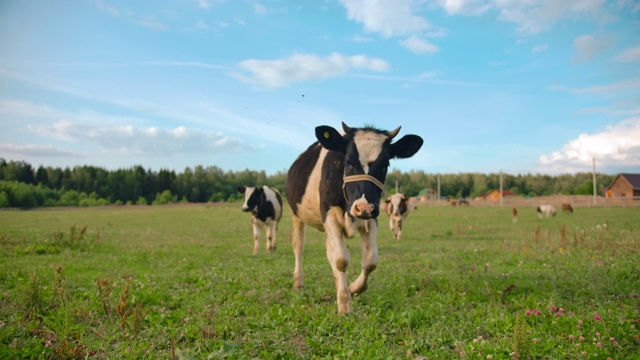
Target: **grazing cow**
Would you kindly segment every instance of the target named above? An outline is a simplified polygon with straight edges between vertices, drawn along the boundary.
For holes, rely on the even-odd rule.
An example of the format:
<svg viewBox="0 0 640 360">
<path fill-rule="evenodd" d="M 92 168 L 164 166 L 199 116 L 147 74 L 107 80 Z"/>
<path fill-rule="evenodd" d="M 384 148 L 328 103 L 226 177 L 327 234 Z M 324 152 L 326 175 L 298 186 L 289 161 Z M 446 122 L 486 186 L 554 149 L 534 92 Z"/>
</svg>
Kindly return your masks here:
<svg viewBox="0 0 640 360">
<path fill-rule="evenodd" d="M 457 205 L 460 206 L 467 206 L 468 208 L 469 204 L 468 201 L 466 199 L 462 198 L 458 199 L 457 200 Z"/>
<path fill-rule="evenodd" d="M 286 195 L 292 210 L 293 239 L 292 243 L 295 260 L 293 279 L 294 288 L 303 288 L 302 256 L 305 226 L 308 225 L 326 233 L 326 255 L 333 272 L 337 296 L 338 313 L 343 314 L 352 312 L 351 297 L 366 290 L 369 275 L 376 268 L 378 260 L 377 240 L 379 207 L 390 159 L 412 157 L 424 143 L 418 135 L 406 135 L 393 144 L 392 140 L 398 133 L 401 127 L 389 132 L 369 127 L 351 128 L 342 122 L 343 134 L 329 126 L 319 126 L 314 130 L 318 142 L 314 143 L 295 160 L 287 174 Z M 351 238 L 360 232 L 362 251 L 361 272 L 356 280 L 348 285 L 346 273 L 351 259 L 343 237 Z"/>
<path fill-rule="evenodd" d="M 538 216 L 539 218 L 546 217 L 555 216 L 556 214 L 556 209 L 554 206 L 550 205 L 540 205 L 537 209 Z"/>
<path fill-rule="evenodd" d="M 389 216 L 389 224 L 391 231 L 392 229 L 394 239 L 399 240 L 401 239 L 402 231 L 402 225 L 403 221 L 414 208 L 412 204 L 408 202 L 408 198 L 401 193 L 397 193 L 388 197 L 385 201 L 387 205 L 386 208 L 387 213 Z"/>
<path fill-rule="evenodd" d="M 566 213 L 566 212 L 571 213 L 573 213 L 573 209 L 571 205 L 572 204 L 567 203 L 563 203 L 562 206 L 562 211 Z"/>
<path fill-rule="evenodd" d="M 252 215 L 251 220 L 253 231 L 254 246 L 253 253 L 254 255 L 258 254 L 259 247 L 260 227 L 266 227 L 266 248 L 269 253 L 276 251 L 276 235 L 278 223 L 282 216 L 282 199 L 281 195 L 277 189 L 266 186 L 258 187 L 238 186 L 238 191 L 244 195 L 244 202 L 241 209 L 246 212 L 251 212 Z"/>
</svg>

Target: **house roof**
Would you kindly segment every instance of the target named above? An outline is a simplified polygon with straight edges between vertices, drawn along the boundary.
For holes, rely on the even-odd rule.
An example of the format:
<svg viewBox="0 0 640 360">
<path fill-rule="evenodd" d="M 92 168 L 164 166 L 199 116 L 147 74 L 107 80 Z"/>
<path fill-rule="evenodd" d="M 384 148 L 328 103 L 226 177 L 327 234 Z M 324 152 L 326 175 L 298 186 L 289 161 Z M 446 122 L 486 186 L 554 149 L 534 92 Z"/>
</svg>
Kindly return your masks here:
<svg viewBox="0 0 640 360">
<path fill-rule="evenodd" d="M 640 174 L 623 173 L 619 173 L 609 186 L 609 189 L 619 178 L 623 178 L 631 185 L 634 190 L 640 190 Z"/>
</svg>

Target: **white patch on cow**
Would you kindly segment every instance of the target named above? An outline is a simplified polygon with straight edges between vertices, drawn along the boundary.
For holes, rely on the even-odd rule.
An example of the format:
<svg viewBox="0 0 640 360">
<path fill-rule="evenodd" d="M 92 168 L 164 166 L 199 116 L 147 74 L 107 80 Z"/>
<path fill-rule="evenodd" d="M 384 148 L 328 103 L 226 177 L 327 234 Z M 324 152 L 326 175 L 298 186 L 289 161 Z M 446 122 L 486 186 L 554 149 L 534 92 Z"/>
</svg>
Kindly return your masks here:
<svg viewBox="0 0 640 360">
<path fill-rule="evenodd" d="M 242 210 L 247 211 L 249 210 L 248 204 L 248 200 L 253 192 L 255 191 L 255 187 L 245 187 L 244 197 L 244 201 L 242 206 Z"/>
<path fill-rule="evenodd" d="M 279 219 L 280 219 L 282 211 L 282 208 L 279 203 L 276 194 L 277 189 L 273 189 L 265 185 L 263 188 L 267 201 L 271 202 L 273 204 L 274 210 L 274 220 Z"/>
<path fill-rule="evenodd" d="M 320 206 L 320 191 L 319 193 L 322 170 L 322 165 L 328 152 L 329 151 L 322 147 L 317 161 L 311 173 L 305 189 L 304 194 L 298 206 L 297 216 L 305 223 L 319 230 L 324 231 L 324 226 Z"/>
<path fill-rule="evenodd" d="M 369 164 L 378 158 L 382 150 L 384 142 L 387 140 L 388 136 L 370 131 L 361 130 L 356 132 L 354 138 L 354 142 L 358 151 L 360 162 L 364 170 L 365 174 L 369 174 Z"/>
</svg>

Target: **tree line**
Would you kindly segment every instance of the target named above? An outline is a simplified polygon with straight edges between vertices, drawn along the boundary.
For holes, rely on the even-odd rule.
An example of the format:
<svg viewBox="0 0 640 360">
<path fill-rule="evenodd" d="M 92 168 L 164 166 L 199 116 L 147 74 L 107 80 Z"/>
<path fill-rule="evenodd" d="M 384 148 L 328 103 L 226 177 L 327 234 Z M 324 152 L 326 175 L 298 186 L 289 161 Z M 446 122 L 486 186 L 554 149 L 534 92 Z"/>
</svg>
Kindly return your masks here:
<svg viewBox="0 0 640 360">
<path fill-rule="evenodd" d="M 248 170 L 238 171 L 226 171 L 216 166 L 186 168 L 181 174 L 169 169 L 151 170 L 139 165 L 113 170 L 88 165 L 62 168 L 40 166 L 36 168 L 24 161 L 6 161 L 0 157 L 0 208 L 14 207 L 19 208 L 29 208 L 47 206 L 85 206 L 134 204 L 149 205 L 183 202 L 197 203 L 241 200 L 242 196 L 237 190 L 238 185 L 266 185 L 274 187 L 284 193 L 286 174 L 285 170 L 269 176 L 263 171 Z M 476 197 L 500 187 L 500 174 L 463 173 L 453 174 L 431 174 L 420 171 L 401 172 L 393 169 L 387 176 L 386 193 L 394 193 L 397 181 L 399 191 L 409 196 L 416 196 L 428 189 L 436 190 L 439 182 L 441 196 L 453 198 Z M 502 174 L 503 189 L 507 189 L 518 195 L 531 196 L 558 194 L 593 194 L 592 173 L 578 173 L 554 176 L 538 174 L 514 175 Z M 598 189 L 609 186 L 615 175 L 597 174 Z"/>
</svg>

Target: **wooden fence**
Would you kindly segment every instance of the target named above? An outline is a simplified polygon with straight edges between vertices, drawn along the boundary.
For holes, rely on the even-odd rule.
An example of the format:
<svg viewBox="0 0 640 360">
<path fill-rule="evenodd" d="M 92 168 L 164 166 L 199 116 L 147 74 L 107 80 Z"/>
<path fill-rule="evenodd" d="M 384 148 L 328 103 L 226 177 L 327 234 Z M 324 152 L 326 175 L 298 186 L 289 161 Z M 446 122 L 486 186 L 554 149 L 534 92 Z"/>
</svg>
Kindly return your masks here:
<svg viewBox="0 0 640 360">
<path fill-rule="evenodd" d="M 618 207 L 640 207 L 640 197 L 635 197 L 631 199 L 626 199 L 623 197 L 606 198 L 602 196 L 597 197 L 594 205 L 594 197 L 591 195 L 553 195 L 551 196 L 540 196 L 528 198 L 517 196 L 511 196 L 503 198 L 502 204 L 498 201 L 466 199 L 470 206 L 477 207 L 492 207 L 535 208 L 540 205 L 547 204 L 553 205 L 560 211 L 563 203 L 568 203 L 574 208 L 594 207 L 592 206 L 605 207 L 611 206 Z M 429 200 L 417 201 L 417 205 L 430 206 L 452 206 L 448 200 L 442 199 L 440 201 L 434 200 Z"/>
</svg>

